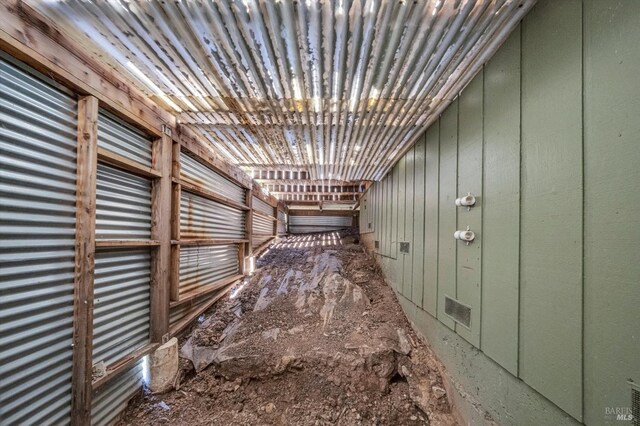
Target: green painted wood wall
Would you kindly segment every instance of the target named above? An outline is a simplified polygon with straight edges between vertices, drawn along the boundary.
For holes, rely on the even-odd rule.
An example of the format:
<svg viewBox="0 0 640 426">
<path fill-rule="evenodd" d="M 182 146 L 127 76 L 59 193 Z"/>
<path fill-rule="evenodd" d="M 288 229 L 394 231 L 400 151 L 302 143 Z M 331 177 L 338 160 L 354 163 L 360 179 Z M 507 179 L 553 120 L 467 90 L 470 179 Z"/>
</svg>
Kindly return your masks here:
<svg viewBox="0 0 640 426">
<path fill-rule="evenodd" d="M 590 425 L 615 424 L 615 418 L 607 418 L 606 408 L 630 406 L 629 378 L 640 384 L 640 127 L 640 1 L 548 0 L 540 1 L 487 64 L 383 180 L 369 190 L 380 205 L 373 219 L 380 263 L 392 286 L 417 308 L 428 313 L 501 366 L 578 421 Z M 444 312 L 445 295 L 472 307 L 470 328 L 457 323 Z M 454 231 L 468 227 L 476 233 L 476 240 L 468 245 L 453 239 Z M 477 197 L 477 205 L 469 209 L 455 206 L 455 199 L 470 192 Z M 410 242 L 410 253 L 401 255 L 398 242 Z"/>
</svg>

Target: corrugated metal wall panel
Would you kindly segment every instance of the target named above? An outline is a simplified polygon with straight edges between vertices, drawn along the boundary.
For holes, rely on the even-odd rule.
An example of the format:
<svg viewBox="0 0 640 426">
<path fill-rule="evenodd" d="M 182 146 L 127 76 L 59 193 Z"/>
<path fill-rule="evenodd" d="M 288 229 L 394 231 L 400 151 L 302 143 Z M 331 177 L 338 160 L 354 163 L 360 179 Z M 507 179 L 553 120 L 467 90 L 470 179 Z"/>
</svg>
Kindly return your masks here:
<svg viewBox="0 0 640 426">
<path fill-rule="evenodd" d="M 347 228 L 352 226 L 353 217 L 348 216 L 289 216 L 289 232 L 295 234 L 302 233 L 325 232 Z"/>
<path fill-rule="evenodd" d="M 179 291 L 181 296 L 189 292 L 210 286 L 226 278 L 236 275 L 240 273 L 240 268 L 238 254 L 238 244 L 228 244 L 230 245 L 208 246 L 191 246 L 181 247 L 180 252 L 180 280 Z"/>
<path fill-rule="evenodd" d="M 98 164 L 97 175 L 97 196 L 96 239 L 149 239 L 151 234 L 151 182 L 146 179 L 104 164 Z"/>
<path fill-rule="evenodd" d="M 208 300 L 214 297 L 219 292 L 214 292 L 214 294 L 207 294 L 196 298 L 190 301 L 170 308 L 170 316 L 169 321 L 171 326 L 172 326 L 185 317 L 191 312 L 195 311 L 200 307 Z"/>
<path fill-rule="evenodd" d="M 180 153 L 180 173 L 182 178 L 188 179 L 198 184 L 202 187 L 208 190 L 219 194 L 240 204 L 245 204 L 245 189 L 226 178 L 210 168 L 199 162 L 199 161 L 183 152 Z"/>
<path fill-rule="evenodd" d="M 238 210 L 183 190 L 181 196 L 180 230 L 182 239 L 194 239 L 198 238 L 215 239 L 245 239 L 245 216 L 244 211 Z"/>
<path fill-rule="evenodd" d="M 150 303 L 150 252 L 147 248 L 130 250 L 117 249 L 101 250 L 96 253 L 94 293 L 94 317 L 93 364 L 103 361 L 108 365 L 150 342 L 149 341 Z"/>
<path fill-rule="evenodd" d="M 254 234 L 273 235 L 273 230 L 274 222 L 272 219 L 266 218 L 262 216 L 253 214 L 253 226 L 252 230 Z"/>
<path fill-rule="evenodd" d="M 75 98 L 58 89 L 41 75 L 28 73 L 0 52 L 0 186 L 0 280 L 2 289 L 0 295 L 0 420 L 3 425 L 26 424 L 68 424 L 70 420 L 73 318 L 76 168 L 77 108 Z"/>
<path fill-rule="evenodd" d="M 142 359 L 139 362 L 113 379 L 95 392 L 94 392 L 91 411 L 91 424 L 95 426 L 104 426 L 112 424 L 123 411 L 126 407 L 128 402 L 143 386 L 143 371 L 144 365 Z"/>
<path fill-rule="evenodd" d="M 255 210 L 269 216 L 274 216 L 274 207 L 271 206 L 267 203 L 259 198 L 255 196 L 253 196 L 252 205 L 253 210 Z"/>
<path fill-rule="evenodd" d="M 353 219 L 351 216 L 290 216 L 290 226 L 300 226 L 304 225 L 309 226 L 332 226 L 351 227 Z"/>
<path fill-rule="evenodd" d="M 150 167 L 152 163 L 152 144 L 150 139 L 142 132 L 104 110 L 100 110 L 98 122 L 98 146 L 116 154 Z"/>
<path fill-rule="evenodd" d="M 252 247 L 253 248 L 259 247 L 271 239 L 273 238 L 269 236 L 254 236 L 252 242 L 253 242 Z"/>
</svg>

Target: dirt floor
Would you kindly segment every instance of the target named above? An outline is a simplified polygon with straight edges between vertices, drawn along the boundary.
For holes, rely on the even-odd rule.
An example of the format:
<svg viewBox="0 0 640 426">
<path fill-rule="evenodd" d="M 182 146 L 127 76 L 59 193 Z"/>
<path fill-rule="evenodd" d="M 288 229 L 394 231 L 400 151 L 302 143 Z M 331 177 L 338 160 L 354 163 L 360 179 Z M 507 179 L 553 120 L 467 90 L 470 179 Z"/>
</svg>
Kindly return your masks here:
<svg viewBox="0 0 640 426">
<path fill-rule="evenodd" d="M 358 236 L 343 232 L 288 237 L 272 248 L 257 263 L 257 269 L 252 277 L 231 291 L 230 297 L 215 304 L 180 341 L 181 378 L 177 389 L 161 395 L 143 394 L 133 400 L 119 424 L 124 425 L 407 425 L 415 424 L 455 425 L 440 374 L 441 368 L 429 349 L 412 331 L 393 293 L 373 260 L 358 242 Z"/>
</svg>

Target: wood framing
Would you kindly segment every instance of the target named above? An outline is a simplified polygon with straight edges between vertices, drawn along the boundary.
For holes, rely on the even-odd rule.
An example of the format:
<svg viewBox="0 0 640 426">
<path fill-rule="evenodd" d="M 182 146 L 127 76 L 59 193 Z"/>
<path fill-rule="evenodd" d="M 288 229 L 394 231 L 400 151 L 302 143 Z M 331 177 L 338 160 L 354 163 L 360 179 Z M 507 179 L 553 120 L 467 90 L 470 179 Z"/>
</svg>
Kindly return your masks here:
<svg viewBox="0 0 640 426">
<path fill-rule="evenodd" d="M 134 365 L 138 360 L 157 349 L 161 345 L 158 343 L 151 343 L 144 346 L 109 366 L 105 375 L 94 380 L 91 384 L 92 390 L 96 390 L 108 382 L 117 375 Z"/>
<path fill-rule="evenodd" d="M 195 185 L 184 179 L 181 179 L 176 183 L 180 183 L 182 189 L 186 189 L 190 192 L 194 193 L 203 197 L 220 203 L 239 210 L 246 210 L 249 208 L 246 206 L 238 203 L 216 193 L 196 185 Z"/>
<path fill-rule="evenodd" d="M 248 241 L 247 239 L 231 239 L 227 240 L 213 239 L 187 239 L 179 241 L 173 240 L 170 242 L 174 245 L 187 246 L 209 246 L 220 245 L 235 244 L 244 243 Z"/>
<path fill-rule="evenodd" d="M 153 168 L 161 173 L 162 177 L 154 180 L 152 184 L 152 201 L 151 238 L 161 243 L 152 253 L 151 278 L 151 311 L 150 338 L 152 343 L 162 343 L 169 329 L 169 268 L 171 257 L 171 200 L 172 194 L 171 182 L 172 160 L 172 141 L 169 135 L 163 134 L 162 138 L 154 141 L 152 162 Z"/>
<path fill-rule="evenodd" d="M 78 102 L 77 163 L 75 267 L 74 290 L 74 321 L 71 424 L 77 426 L 90 424 L 92 389 L 92 345 L 93 323 L 93 290 L 95 266 L 96 189 L 98 99 L 93 96 L 81 98 Z"/>
<path fill-rule="evenodd" d="M 236 166 L 230 164 L 223 159 L 215 152 L 210 144 L 206 144 L 190 129 L 183 125 L 177 125 L 175 136 L 183 148 L 195 155 L 202 161 L 218 172 L 224 175 L 231 180 L 245 188 L 251 188 L 253 183 L 252 179 L 243 171 Z"/>
<path fill-rule="evenodd" d="M 173 301 L 170 303 L 170 307 L 178 306 L 191 301 L 228 285 L 243 278 L 243 274 L 236 274 L 236 275 L 229 277 L 223 279 L 219 281 L 202 288 L 190 292 L 180 297 L 178 301 Z"/>
<path fill-rule="evenodd" d="M 41 72 L 56 79 L 80 94 L 95 96 L 101 102 L 101 106 L 124 117 L 155 136 L 160 136 L 162 123 L 175 127 L 176 120 L 174 116 L 161 108 L 141 91 L 132 86 L 131 82 L 125 79 L 87 51 L 86 47 L 71 39 L 50 20 L 21 0 L 2 0 L 0 4 L 0 14 L 2 22 L 0 29 L 0 49 L 21 60 Z"/>
<path fill-rule="evenodd" d="M 225 287 L 221 289 L 209 300 L 205 302 L 202 306 L 197 308 L 190 313 L 186 316 L 171 326 L 170 331 L 170 335 L 174 336 L 181 332 L 186 327 L 219 300 L 226 295 L 231 288 L 232 282 Z"/>
<path fill-rule="evenodd" d="M 245 262 L 253 257 L 253 227 L 252 229 L 253 221 L 253 210 L 252 206 L 253 202 L 253 190 L 247 188 L 245 198 L 246 196 L 246 204 L 248 208 L 245 217 L 245 237 L 248 241 L 246 245 L 245 252 Z"/>
<path fill-rule="evenodd" d="M 179 242 L 181 237 L 180 232 L 180 218 L 181 186 L 179 182 L 180 174 L 180 144 L 174 141 L 172 145 L 172 160 L 171 165 L 172 183 L 171 206 L 171 236 L 172 242 L 169 275 L 170 273 L 170 301 L 177 301 L 179 297 L 179 285 L 180 249 L 180 245 L 174 245 L 174 242 Z"/>
<path fill-rule="evenodd" d="M 154 169 L 146 166 L 122 156 L 109 151 L 103 148 L 98 148 L 98 159 L 102 162 L 122 169 L 133 174 L 152 179 L 161 177 L 161 173 Z"/>
<path fill-rule="evenodd" d="M 160 245 L 160 241 L 156 240 L 96 240 L 96 247 L 104 248 L 108 248 L 121 247 L 119 248 L 128 247 L 152 247 Z"/>
</svg>

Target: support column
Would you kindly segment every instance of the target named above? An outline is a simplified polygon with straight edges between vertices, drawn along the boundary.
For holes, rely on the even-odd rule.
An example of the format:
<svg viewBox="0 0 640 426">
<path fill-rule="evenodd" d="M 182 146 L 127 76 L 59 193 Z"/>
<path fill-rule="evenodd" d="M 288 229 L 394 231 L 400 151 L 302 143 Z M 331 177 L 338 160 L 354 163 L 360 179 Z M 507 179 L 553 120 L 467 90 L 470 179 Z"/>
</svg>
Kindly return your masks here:
<svg viewBox="0 0 640 426">
<path fill-rule="evenodd" d="M 152 209 L 151 240 L 157 240 L 159 244 L 152 253 L 151 280 L 151 311 L 150 338 L 153 343 L 163 343 L 163 338 L 168 337 L 169 325 L 169 271 L 171 247 L 171 199 L 172 141 L 169 128 L 163 125 L 163 136 L 154 142 L 152 164 L 154 169 L 160 173 L 161 177 L 154 180 L 152 186 Z"/>
<path fill-rule="evenodd" d="M 74 319 L 71 424 L 80 426 L 90 424 L 92 390 L 92 345 L 93 323 L 93 294 L 95 263 L 96 190 L 98 98 L 91 96 L 79 99 L 78 106 L 76 219 L 75 266 L 74 289 Z"/>
</svg>

